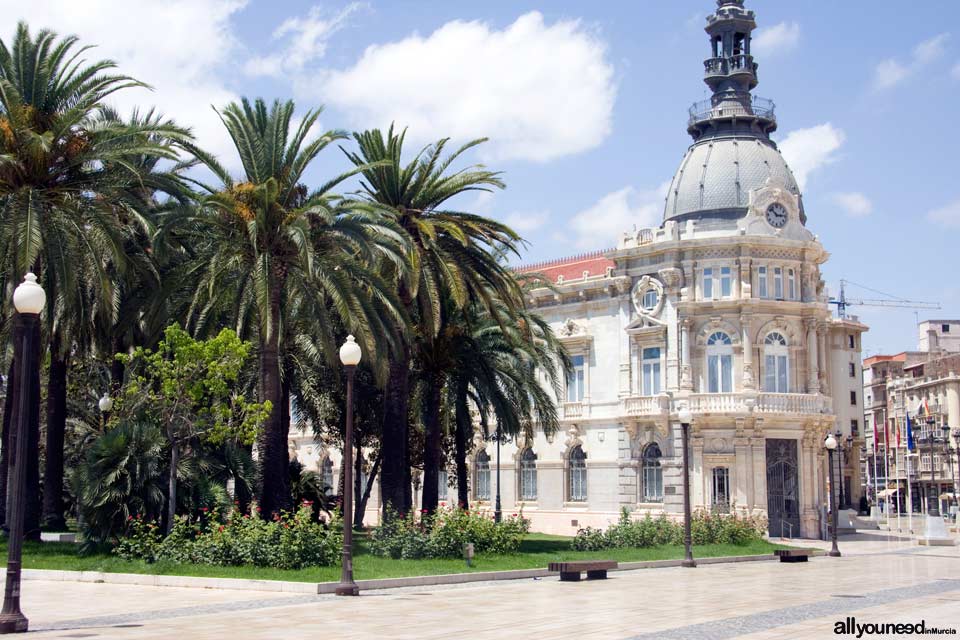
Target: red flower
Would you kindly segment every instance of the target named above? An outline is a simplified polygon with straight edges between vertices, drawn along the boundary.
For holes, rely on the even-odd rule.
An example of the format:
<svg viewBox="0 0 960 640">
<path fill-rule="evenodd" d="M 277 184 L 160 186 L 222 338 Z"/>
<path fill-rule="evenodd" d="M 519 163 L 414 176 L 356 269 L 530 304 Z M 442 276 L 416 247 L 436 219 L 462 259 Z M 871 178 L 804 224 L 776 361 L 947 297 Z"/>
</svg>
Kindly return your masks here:
<svg viewBox="0 0 960 640">
<path fill-rule="evenodd" d="M 439 506 L 446 506 L 445 502 L 441 501 L 439 504 L 441 505 Z"/>
<path fill-rule="evenodd" d="M 517 517 L 517 513 L 514 513 L 510 516 L 513 517 Z"/>
<path fill-rule="evenodd" d="M 128 522 L 133 520 L 133 516 L 132 515 L 128 515 L 127 522 L 128 520 Z"/>
<path fill-rule="evenodd" d="M 428 513 L 428 510 L 426 509 L 421 509 L 421 513 Z"/>
<path fill-rule="evenodd" d="M 209 511 L 210 510 L 206 507 L 202 507 L 200 510 L 200 511 L 205 513 Z"/>
<path fill-rule="evenodd" d="M 222 525 L 218 527 L 218 532 L 223 532 L 224 528 L 224 526 Z"/>
</svg>

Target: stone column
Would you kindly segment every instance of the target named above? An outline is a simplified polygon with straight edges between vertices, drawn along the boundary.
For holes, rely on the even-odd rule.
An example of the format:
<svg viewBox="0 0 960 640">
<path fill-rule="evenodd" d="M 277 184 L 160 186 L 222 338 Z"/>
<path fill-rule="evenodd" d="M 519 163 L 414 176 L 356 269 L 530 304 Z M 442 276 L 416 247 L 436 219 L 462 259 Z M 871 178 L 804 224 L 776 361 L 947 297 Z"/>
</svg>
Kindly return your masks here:
<svg viewBox="0 0 960 640">
<path fill-rule="evenodd" d="M 631 323 L 631 299 L 629 295 L 621 295 L 619 307 L 620 332 L 619 343 L 619 397 L 623 398 L 630 395 L 631 385 L 631 350 L 630 337 L 624 329 Z"/>
<path fill-rule="evenodd" d="M 681 327 L 681 373 L 680 388 L 684 390 L 693 390 L 690 339 L 690 332 L 692 321 L 688 318 L 684 318 L 680 321 Z"/>
<path fill-rule="evenodd" d="M 804 326 L 806 330 L 807 354 L 807 393 L 812 394 L 820 393 L 818 361 L 818 346 L 817 321 L 811 317 L 804 320 Z"/>
<path fill-rule="evenodd" d="M 748 489 L 748 483 L 750 460 L 749 439 L 744 432 L 745 418 L 736 418 L 736 430 L 734 440 L 735 464 L 735 476 L 732 480 L 734 481 L 733 499 L 737 507 L 749 509 L 752 497 Z"/>
<path fill-rule="evenodd" d="M 739 262 L 740 271 L 739 278 L 740 287 L 739 296 L 740 299 L 748 299 L 752 297 L 752 260 L 748 257 L 740 257 Z"/>
<path fill-rule="evenodd" d="M 800 458 L 799 462 L 800 482 L 800 514 L 801 536 L 811 538 L 819 537 L 818 524 L 816 479 L 816 468 L 818 457 L 815 444 L 818 437 L 816 428 L 808 426 L 798 444 Z"/>
<path fill-rule="evenodd" d="M 947 424 L 953 427 L 960 427 L 960 381 L 958 381 L 956 373 L 951 371 L 947 376 L 951 379 L 946 385 Z"/>
<path fill-rule="evenodd" d="M 818 364 L 819 388 L 822 392 L 826 393 L 829 389 L 827 353 L 827 341 L 826 343 L 827 328 L 825 324 L 821 323 L 817 326 L 818 344 Z"/>
<path fill-rule="evenodd" d="M 690 479 L 691 485 L 691 504 L 693 509 L 707 507 L 708 501 L 705 490 L 706 486 L 706 482 L 704 466 L 704 449 L 705 443 L 704 438 L 697 428 L 691 423 L 691 475 Z"/>
<path fill-rule="evenodd" d="M 755 382 L 753 360 L 753 346 L 751 338 L 752 330 L 751 315 L 747 314 L 742 314 L 740 319 L 742 335 L 743 361 L 742 385 L 744 389 L 750 390 L 755 388 Z"/>
<path fill-rule="evenodd" d="M 758 418 L 753 435 L 750 439 L 750 445 L 752 453 L 753 500 L 751 506 L 754 511 L 767 512 L 766 469 L 765 438 L 762 429 L 762 422 Z"/>
<path fill-rule="evenodd" d="M 638 499 L 637 476 L 637 460 L 633 454 L 633 443 L 638 430 L 635 422 L 621 423 L 618 433 L 618 467 L 619 479 L 618 502 L 621 508 L 627 508 L 632 511 L 636 505 Z"/>
</svg>

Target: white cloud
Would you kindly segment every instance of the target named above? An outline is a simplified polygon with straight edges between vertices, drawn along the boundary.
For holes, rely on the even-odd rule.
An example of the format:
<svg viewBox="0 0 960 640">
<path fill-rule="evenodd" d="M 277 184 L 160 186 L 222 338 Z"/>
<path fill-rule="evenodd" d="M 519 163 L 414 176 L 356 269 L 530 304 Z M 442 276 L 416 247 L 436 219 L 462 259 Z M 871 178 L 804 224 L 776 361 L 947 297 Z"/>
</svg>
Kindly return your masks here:
<svg viewBox="0 0 960 640">
<path fill-rule="evenodd" d="M 390 122 L 409 127 L 410 142 L 426 142 L 439 135 L 449 135 L 460 141 L 485 136 L 492 140 L 480 150 L 488 158 L 545 161 L 595 148 L 609 135 L 612 125 L 612 111 L 616 93 L 613 66 L 606 60 L 606 43 L 575 19 L 546 24 L 541 13 L 531 11 L 500 31 L 481 21 L 450 21 L 426 37 L 415 34 L 398 41 L 369 46 L 351 68 L 302 75 L 296 85 L 300 91 L 315 95 L 346 113 L 355 127 L 386 127 Z"/>
<path fill-rule="evenodd" d="M 960 80 L 960 61 L 952 67 L 951 72 L 951 76 L 956 80 Z"/>
<path fill-rule="evenodd" d="M 884 60 L 877 64 L 874 70 L 874 89 L 881 90 L 892 88 L 916 73 L 924 67 L 942 57 L 946 51 L 946 44 L 951 34 L 947 33 L 941 33 L 917 44 L 912 51 L 910 60 L 905 62 L 892 58 Z"/>
<path fill-rule="evenodd" d="M 629 186 L 605 195 L 596 203 L 571 217 L 569 225 L 574 234 L 572 241 L 579 249 L 592 249 L 615 246 L 621 233 L 634 229 L 658 226 L 661 221 L 666 193 L 669 188 L 670 180 L 653 189 L 644 191 Z"/>
<path fill-rule="evenodd" d="M 932 210 L 926 214 L 925 218 L 930 222 L 949 228 L 960 228 L 960 199 L 957 199 L 939 208 Z"/>
<path fill-rule="evenodd" d="M 869 215 L 872 211 L 873 205 L 869 198 L 862 193 L 858 192 L 847 192 L 833 194 L 833 201 L 839 206 L 844 209 L 847 214 L 852 217 L 864 217 Z"/>
<path fill-rule="evenodd" d="M 547 222 L 550 216 L 548 211 L 543 211 L 523 212 L 519 211 L 510 214 L 505 217 L 503 222 L 518 233 L 523 234 L 538 230 Z"/>
<path fill-rule="evenodd" d="M 836 159 L 834 154 L 838 150 L 845 140 L 845 133 L 828 122 L 808 128 L 795 130 L 788 133 L 778 145 L 781 152 L 793 172 L 801 191 L 805 188 L 808 176 L 814 171 Z"/>
<path fill-rule="evenodd" d="M 751 51 L 755 56 L 768 56 L 787 52 L 796 48 L 799 43 L 800 35 L 800 25 L 796 22 L 781 22 L 774 25 L 756 30 L 756 35 L 752 38 Z"/>
<path fill-rule="evenodd" d="M 328 40 L 338 31 L 344 27 L 349 16 L 367 5 L 354 1 L 338 12 L 326 17 L 320 5 L 313 6 L 305 16 L 288 18 L 273 33 L 274 40 L 287 40 L 282 50 L 268 55 L 251 57 L 244 65 L 244 71 L 251 76 L 277 76 L 300 73 L 305 66 L 322 58 L 325 54 Z"/>
<path fill-rule="evenodd" d="M 85 2 L 70 0 L 46 0 L 42 2 L 22 2 L 18 0 L 0 0 L 0 13 L 6 17 L 7 32 L 0 35 L 9 43 L 16 19 L 25 19 L 33 32 L 49 27 L 62 35 L 75 34 L 80 37 L 80 45 L 98 45 L 84 54 L 88 61 L 110 58 L 119 64 L 118 71 L 150 84 L 155 90 L 129 89 L 113 95 L 110 101 L 126 114 L 135 106 L 143 108 L 154 106 L 179 123 L 191 127 L 202 146 L 223 157 L 228 166 L 236 166 L 235 152 L 223 126 L 210 105 L 221 107 L 237 97 L 224 82 L 222 72 L 235 60 L 239 45 L 231 29 L 230 18 L 245 6 L 245 0 L 99 0 Z"/>
</svg>

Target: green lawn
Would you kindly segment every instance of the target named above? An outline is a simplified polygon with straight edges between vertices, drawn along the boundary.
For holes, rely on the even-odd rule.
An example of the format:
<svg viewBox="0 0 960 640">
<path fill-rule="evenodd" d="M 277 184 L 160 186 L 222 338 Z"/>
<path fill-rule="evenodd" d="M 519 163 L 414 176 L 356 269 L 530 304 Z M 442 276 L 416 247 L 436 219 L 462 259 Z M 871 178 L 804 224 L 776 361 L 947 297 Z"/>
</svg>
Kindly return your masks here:
<svg viewBox="0 0 960 640">
<path fill-rule="evenodd" d="M 546 568 L 549 561 L 601 558 L 624 562 L 683 558 L 682 546 L 663 546 L 641 549 L 621 549 L 592 552 L 578 552 L 570 550 L 570 538 L 540 534 L 531 534 L 526 537 L 518 554 L 476 557 L 470 569 L 463 560 L 443 559 L 415 560 L 396 560 L 372 556 L 366 552 L 366 541 L 361 538 L 356 541 L 354 569 L 356 579 L 366 579 L 536 568 Z M 68 543 L 27 543 L 24 548 L 23 566 L 27 568 L 150 574 L 315 582 L 339 581 L 340 567 L 311 568 L 298 571 L 251 567 L 226 567 L 203 565 L 182 565 L 165 562 L 152 564 L 123 560 L 109 554 L 78 556 L 75 545 Z M 707 545 L 694 547 L 694 557 L 706 557 L 768 554 L 781 546 L 762 541 L 743 546 L 731 545 Z M 5 544 L 0 549 L 5 553 Z"/>
</svg>

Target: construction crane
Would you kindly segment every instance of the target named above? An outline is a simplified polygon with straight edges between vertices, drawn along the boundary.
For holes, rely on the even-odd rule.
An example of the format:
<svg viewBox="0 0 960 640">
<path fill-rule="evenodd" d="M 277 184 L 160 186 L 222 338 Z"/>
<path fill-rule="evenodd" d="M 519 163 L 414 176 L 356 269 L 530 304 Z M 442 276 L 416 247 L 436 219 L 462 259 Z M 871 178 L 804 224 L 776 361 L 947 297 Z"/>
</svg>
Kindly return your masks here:
<svg viewBox="0 0 960 640">
<path fill-rule="evenodd" d="M 890 307 L 935 310 L 941 309 L 941 305 L 937 303 L 909 300 L 901 298 L 846 280 L 840 280 L 839 298 L 830 298 L 829 303 L 837 306 L 838 316 L 845 320 L 847 306 L 859 306 Z M 889 299 L 848 299 L 845 294 L 845 284 L 850 284 L 881 295 L 887 296 Z"/>
</svg>

